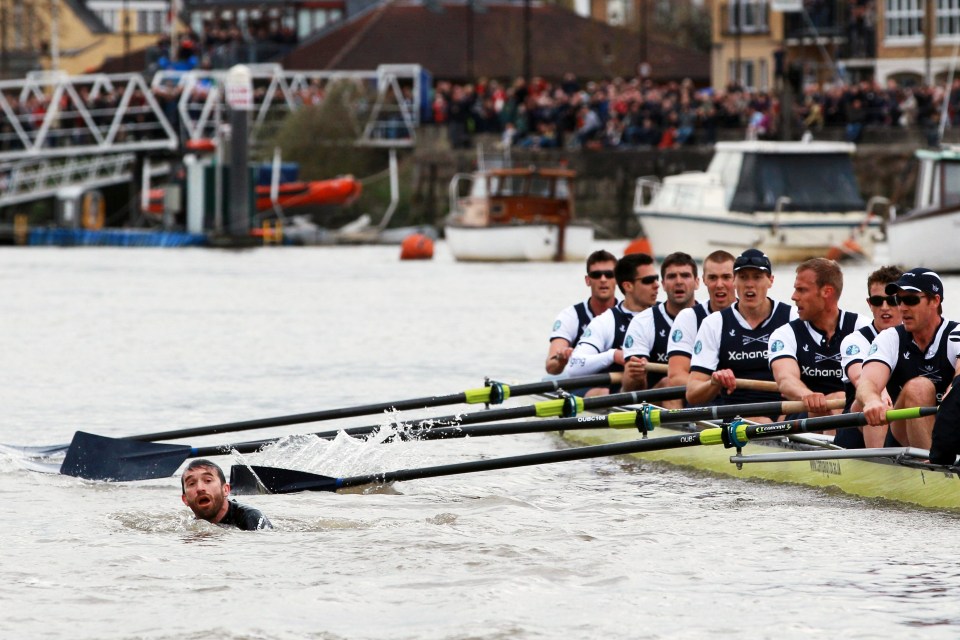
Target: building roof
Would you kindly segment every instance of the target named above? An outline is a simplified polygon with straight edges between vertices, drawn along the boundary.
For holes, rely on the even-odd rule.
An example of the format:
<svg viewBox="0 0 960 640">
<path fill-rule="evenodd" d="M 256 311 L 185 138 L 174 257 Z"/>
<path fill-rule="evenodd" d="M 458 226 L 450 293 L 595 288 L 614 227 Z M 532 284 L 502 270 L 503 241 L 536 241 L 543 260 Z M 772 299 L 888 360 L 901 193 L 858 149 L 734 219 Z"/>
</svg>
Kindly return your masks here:
<svg viewBox="0 0 960 640">
<path fill-rule="evenodd" d="M 470 15 L 467 3 L 437 4 L 430 8 L 419 2 L 408 0 L 388 0 L 317 34 L 285 57 L 282 62 L 285 69 L 354 70 L 373 69 L 382 64 L 419 64 L 432 73 L 435 78 L 456 81 L 471 81 L 479 77 L 512 78 L 524 74 L 524 2 L 485 4 Z M 530 1 L 530 74 L 558 80 L 567 71 L 585 79 L 637 75 L 640 47 L 639 34 L 582 17 L 562 7 Z M 648 45 L 651 78 L 658 81 L 690 78 L 698 85 L 709 84 L 709 54 L 677 46 L 661 40 L 652 39 Z M 472 57 L 469 50 L 468 24 L 472 20 Z"/>
</svg>

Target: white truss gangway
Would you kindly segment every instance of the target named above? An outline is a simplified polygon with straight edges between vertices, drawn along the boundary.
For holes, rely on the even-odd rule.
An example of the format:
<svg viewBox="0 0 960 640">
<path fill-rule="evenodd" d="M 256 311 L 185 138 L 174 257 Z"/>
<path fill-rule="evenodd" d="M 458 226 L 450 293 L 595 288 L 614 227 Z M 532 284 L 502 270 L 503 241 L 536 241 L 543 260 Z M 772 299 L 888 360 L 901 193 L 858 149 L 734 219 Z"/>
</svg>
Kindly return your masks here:
<svg viewBox="0 0 960 640">
<path fill-rule="evenodd" d="M 429 76 L 420 65 L 382 65 L 373 71 L 286 71 L 277 64 L 249 65 L 254 86 L 254 100 L 250 138 L 254 144 L 270 126 L 274 126 L 289 113 L 307 105 L 320 105 L 331 95 L 342 101 L 356 142 L 366 146 L 411 147 L 415 142 L 420 110 L 430 83 Z M 224 95 L 223 88 L 227 71 L 192 70 L 188 71 L 162 71 L 155 74 L 151 83 L 155 95 L 177 96 L 177 121 L 189 140 L 215 139 L 219 127 L 225 120 Z"/>
<path fill-rule="evenodd" d="M 140 74 L 99 74 L 72 76 L 55 72 L 31 72 L 25 79 L 0 81 L 0 162 L 14 160 L 89 156 L 141 151 L 174 150 L 179 146 L 178 136 L 150 88 Z"/>
<path fill-rule="evenodd" d="M 55 196 L 62 190 L 74 186 L 81 185 L 88 189 L 97 189 L 118 184 L 128 183 L 134 178 L 134 166 L 136 159 L 134 153 L 122 153 L 84 158 L 70 157 L 66 158 L 30 160 L 8 165 L 0 175 L 0 206 L 9 206 Z M 169 163 L 161 163 L 144 168 L 150 177 L 155 177 L 169 173 Z"/>
<path fill-rule="evenodd" d="M 71 76 L 62 72 L 32 72 L 21 80 L 0 81 L 0 188 L 0 208 L 51 196 L 59 189 L 74 186 L 97 188 L 131 179 L 135 155 L 177 151 L 183 142 L 217 139 L 228 119 L 222 89 L 227 71 L 158 71 L 148 85 L 141 74 L 95 74 Z M 432 80 L 420 65 L 382 65 L 374 71 L 285 71 L 278 65 L 251 65 L 254 87 L 254 104 L 249 140 L 254 143 L 270 126 L 276 127 L 291 112 L 307 104 L 319 105 L 331 95 L 342 101 L 356 144 L 394 149 L 414 146 L 420 113 Z"/>
</svg>

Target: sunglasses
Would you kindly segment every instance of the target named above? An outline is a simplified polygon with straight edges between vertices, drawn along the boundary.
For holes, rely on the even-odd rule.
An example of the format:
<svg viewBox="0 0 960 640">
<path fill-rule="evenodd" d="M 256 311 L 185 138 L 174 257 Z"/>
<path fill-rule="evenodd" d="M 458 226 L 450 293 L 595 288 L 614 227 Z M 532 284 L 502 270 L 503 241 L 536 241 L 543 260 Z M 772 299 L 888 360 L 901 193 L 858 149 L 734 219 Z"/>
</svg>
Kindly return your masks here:
<svg viewBox="0 0 960 640">
<path fill-rule="evenodd" d="M 896 296 L 899 304 L 902 304 L 911 307 L 918 305 L 922 299 L 926 298 L 925 294 L 924 296 L 913 294 L 907 294 L 905 295 L 900 295 Z"/>
<path fill-rule="evenodd" d="M 869 305 L 876 307 L 880 307 L 885 301 L 890 307 L 897 306 L 897 295 L 891 295 L 884 296 L 878 295 L 871 295 L 866 299 Z"/>
<path fill-rule="evenodd" d="M 734 265 L 734 269 L 749 267 L 754 267 L 769 270 L 771 265 L 769 259 L 764 256 L 741 257 L 736 258 Z"/>
<path fill-rule="evenodd" d="M 612 270 L 592 270 L 587 273 L 588 277 L 592 279 L 600 279 L 604 277 L 608 279 L 613 279 L 615 276 L 615 272 Z"/>
<path fill-rule="evenodd" d="M 641 282 L 641 284 L 646 285 L 651 285 L 659 280 L 659 275 L 650 275 L 634 279 L 635 283 L 637 281 Z"/>
</svg>

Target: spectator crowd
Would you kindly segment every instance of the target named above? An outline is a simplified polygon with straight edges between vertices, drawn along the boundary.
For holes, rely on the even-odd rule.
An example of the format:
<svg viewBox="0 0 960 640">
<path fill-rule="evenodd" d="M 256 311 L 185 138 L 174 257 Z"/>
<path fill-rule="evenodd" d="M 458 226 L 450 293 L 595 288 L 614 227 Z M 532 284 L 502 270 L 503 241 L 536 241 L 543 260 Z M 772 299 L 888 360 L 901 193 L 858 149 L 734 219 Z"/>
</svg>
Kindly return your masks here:
<svg viewBox="0 0 960 640">
<path fill-rule="evenodd" d="M 434 121 L 447 125 L 451 142 L 456 147 L 467 147 L 472 133 L 499 134 L 502 145 L 535 148 L 606 148 L 643 147 L 664 149 L 716 142 L 719 129 L 745 129 L 747 137 L 776 139 L 780 133 L 782 104 L 776 95 L 732 85 L 720 90 L 696 88 L 690 80 L 660 83 L 638 78 L 580 82 L 569 74 L 556 83 L 538 77 L 527 83 L 521 77 L 508 84 L 485 78 L 469 84 L 437 83 L 432 109 Z M 942 86 L 901 86 L 892 79 L 883 86 L 867 80 L 855 84 L 807 85 L 792 109 L 792 131 L 819 131 L 827 127 L 843 129 L 846 140 L 859 143 L 866 126 L 918 128 L 929 134 L 936 131 L 947 90 Z M 960 80 L 956 80 L 949 93 L 950 124 L 960 126 Z"/>
</svg>

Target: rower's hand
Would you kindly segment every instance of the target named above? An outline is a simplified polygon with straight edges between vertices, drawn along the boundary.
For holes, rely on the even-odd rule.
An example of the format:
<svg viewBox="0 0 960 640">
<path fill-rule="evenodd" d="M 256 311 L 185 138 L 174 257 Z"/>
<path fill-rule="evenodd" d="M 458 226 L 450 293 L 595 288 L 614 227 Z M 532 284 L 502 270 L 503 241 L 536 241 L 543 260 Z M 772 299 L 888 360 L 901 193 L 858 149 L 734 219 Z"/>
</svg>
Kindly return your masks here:
<svg viewBox="0 0 960 640">
<path fill-rule="evenodd" d="M 618 365 L 624 366 L 625 364 L 623 353 L 623 349 L 616 349 L 614 352 L 613 359 L 614 363 Z"/>
<path fill-rule="evenodd" d="M 827 400 L 824 394 L 815 392 L 811 392 L 801 397 L 807 412 L 810 414 L 826 414 L 828 410 L 827 405 Z"/>
<path fill-rule="evenodd" d="M 724 369 L 713 372 L 711 379 L 713 385 L 720 386 L 728 395 L 734 392 L 736 388 L 736 379 L 735 375 L 731 369 Z"/>
<path fill-rule="evenodd" d="M 863 406 L 863 412 L 869 426 L 879 426 L 887 424 L 886 415 L 887 407 L 882 398 L 877 398 L 876 400 L 872 400 Z"/>
<path fill-rule="evenodd" d="M 647 371 L 646 373 L 647 358 L 632 357 L 625 362 L 624 369 L 624 376 L 635 382 L 640 383 L 644 388 L 646 385 Z"/>
</svg>

